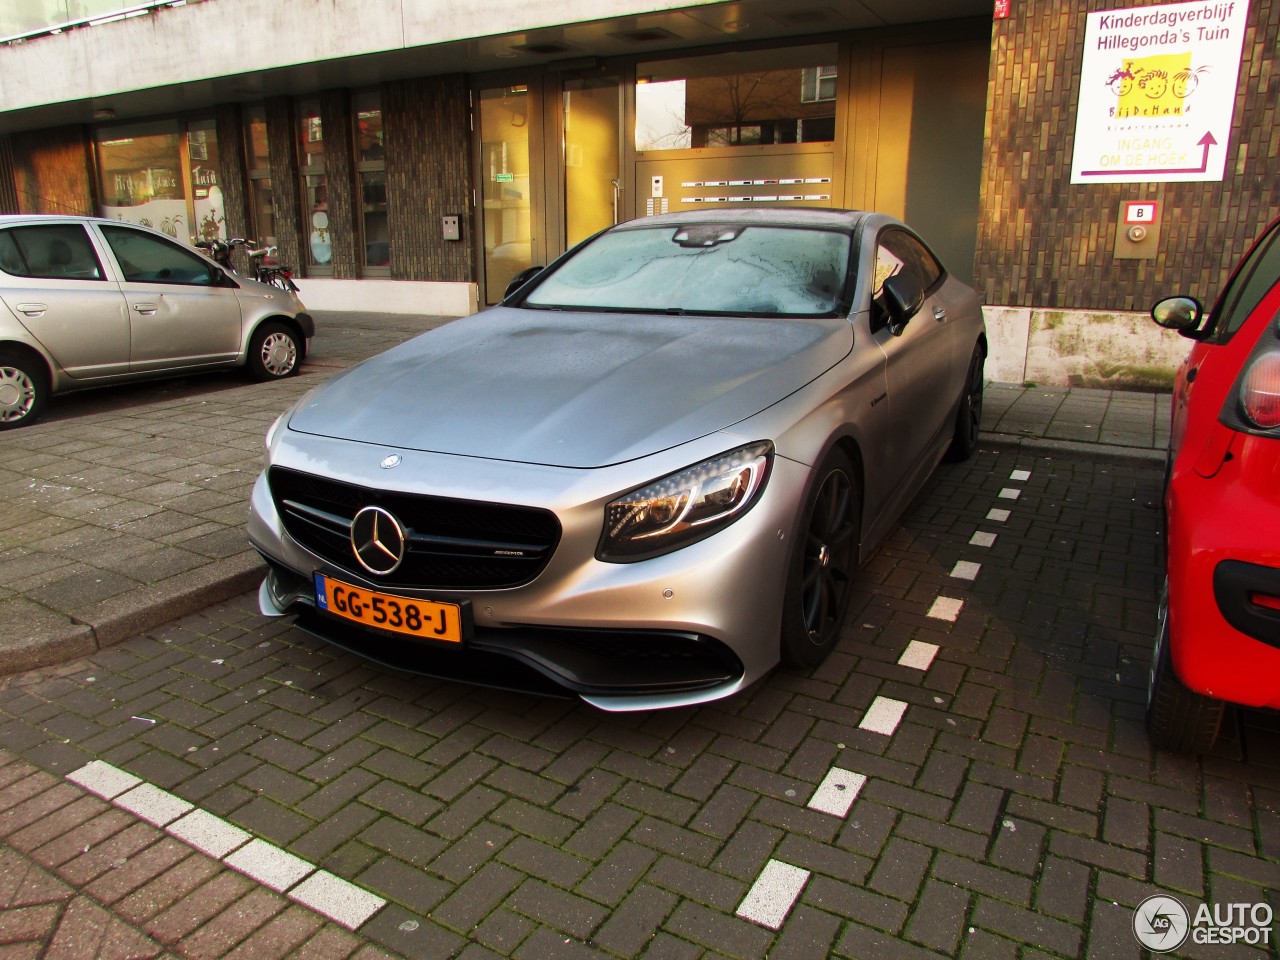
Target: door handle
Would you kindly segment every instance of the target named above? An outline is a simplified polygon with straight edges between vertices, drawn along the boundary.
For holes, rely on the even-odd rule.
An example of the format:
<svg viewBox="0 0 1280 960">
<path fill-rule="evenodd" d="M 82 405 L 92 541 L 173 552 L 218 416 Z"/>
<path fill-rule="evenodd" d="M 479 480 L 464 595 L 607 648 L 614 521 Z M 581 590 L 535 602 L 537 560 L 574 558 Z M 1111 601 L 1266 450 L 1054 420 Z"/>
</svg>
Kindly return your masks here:
<svg viewBox="0 0 1280 960">
<path fill-rule="evenodd" d="M 21 303 L 16 305 L 18 311 L 29 317 L 37 318 L 43 315 L 47 310 L 47 305 L 40 303 Z"/>
<path fill-rule="evenodd" d="M 149 316 L 155 315 L 158 309 L 156 304 L 148 303 L 138 303 L 133 305 L 133 309 L 142 315 Z"/>
<path fill-rule="evenodd" d="M 936 305 L 933 310 L 934 319 L 940 322 L 945 321 L 947 315 L 945 309 Z"/>
</svg>

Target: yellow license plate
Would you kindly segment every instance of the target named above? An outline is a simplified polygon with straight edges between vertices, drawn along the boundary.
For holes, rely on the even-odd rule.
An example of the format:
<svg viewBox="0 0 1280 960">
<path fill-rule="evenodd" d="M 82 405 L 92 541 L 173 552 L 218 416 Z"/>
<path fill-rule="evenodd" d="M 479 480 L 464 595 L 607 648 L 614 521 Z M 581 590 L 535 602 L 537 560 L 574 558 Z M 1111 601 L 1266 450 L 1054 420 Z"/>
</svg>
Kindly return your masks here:
<svg viewBox="0 0 1280 960">
<path fill-rule="evenodd" d="M 463 641 L 462 610 L 459 604 L 409 598 L 353 586 L 316 573 L 315 580 L 318 607 L 322 610 L 365 626 L 430 640 L 458 643 Z"/>
</svg>

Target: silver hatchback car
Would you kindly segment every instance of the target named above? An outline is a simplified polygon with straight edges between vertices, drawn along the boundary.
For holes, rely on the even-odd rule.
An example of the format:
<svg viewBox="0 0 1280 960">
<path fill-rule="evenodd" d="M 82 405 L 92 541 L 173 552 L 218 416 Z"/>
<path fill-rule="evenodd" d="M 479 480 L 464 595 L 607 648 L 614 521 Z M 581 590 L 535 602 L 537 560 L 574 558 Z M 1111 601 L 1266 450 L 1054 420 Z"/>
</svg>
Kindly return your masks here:
<svg viewBox="0 0 1280 960">
<path fill-rule="evenodd" d="M 252 493 L 248 536 L 272 568 L 258 596 L 264 614 L 298 613 L 298 625 L 342 646 L 408 669 L 487 684 L 568 692 L 607 710 L 635 710 L 703 702 L 733 694 L 780 663 L 811 668 L 836 647 L 855 587 L 857 567 L 883 539 L 947 451 L 964 458 L 976 448 L 987 341 L 977 294 L 946 271 L 915 232 L 884 215 L 830 210 L 723 210 L 640 218 L 589 239 L 509 294 L 502 305 L 427 333 L 330 379 L 278 420 L 267 436 L 267 465 Z"/>
<path fill-rule="evenodd" d="M 228 273 L 208 258 L 156 231 L 120 221 L 69 216 L 0 216 L 0 430 L 24 425 L 36 420 L 49 395 L 133 380 L 198 372 L 216 368 L 243 367 L 257 380 L 271 380 L 296 374 L 314 331 L 314 321 L 295 294 Z"/>
</svg>

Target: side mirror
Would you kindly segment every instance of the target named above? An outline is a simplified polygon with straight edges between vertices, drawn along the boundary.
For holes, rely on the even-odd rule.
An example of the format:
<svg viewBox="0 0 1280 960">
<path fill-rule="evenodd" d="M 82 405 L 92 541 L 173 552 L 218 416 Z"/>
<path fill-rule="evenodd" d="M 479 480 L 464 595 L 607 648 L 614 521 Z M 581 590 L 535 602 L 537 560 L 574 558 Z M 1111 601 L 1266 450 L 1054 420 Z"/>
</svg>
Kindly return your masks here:
<svg viewBox="0 0 1280 960">
<path fill-rule="evenodd" d="M 1203 306 L 1195 297 L 1178 296 L 1160 300 L 1151 309 L 1151 314 L 1156 324 L 1163 328 L 1175 330 L 1184 335 L 1192 335 L 1203 319 Z"/>
<path fill-rule="evenodd" d="M 924 300 L 924 291 L 917 279 L 906 271 L 901 271 L 885 279 L 882 288 L 885 307 L 888 315 L 888 325 L 891 333 L 896 336 L 900 335 L 908 322 L 919 310 Z"/>
<path fill-rule="evenodd" d="M 545 268 L 541 266 L 533 266 L 523 269 L 513 277 L 506 288 L 503 297 L 504 301 L 509 298 L 516 292 L 530 279 Z"/>
</svg>

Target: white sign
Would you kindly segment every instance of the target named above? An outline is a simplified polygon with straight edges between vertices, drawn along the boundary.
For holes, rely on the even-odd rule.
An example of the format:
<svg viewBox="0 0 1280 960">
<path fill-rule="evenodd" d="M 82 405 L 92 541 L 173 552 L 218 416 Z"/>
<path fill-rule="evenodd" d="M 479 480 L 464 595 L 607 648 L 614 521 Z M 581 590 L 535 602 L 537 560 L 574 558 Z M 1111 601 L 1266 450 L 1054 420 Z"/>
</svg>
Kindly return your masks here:
<svg viewBox="0 0 1280 960">
<path fill-rule="evenodd" d="M 1152 202 L 1125 202 L 1123 220 L 1124 224 L 1147 224 L 1155 222 L 1158 203 Z"/>
<path fill-rule="evenodd" d="M 1087 14 L 1071 178 L 1071 183 L 1222 181 L 1231 124 L 1248 10 L 1247 0 L 1227 2 L 1185 2 Z"/>
</svg>

